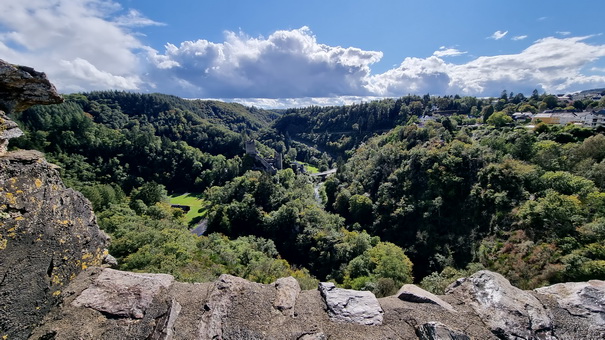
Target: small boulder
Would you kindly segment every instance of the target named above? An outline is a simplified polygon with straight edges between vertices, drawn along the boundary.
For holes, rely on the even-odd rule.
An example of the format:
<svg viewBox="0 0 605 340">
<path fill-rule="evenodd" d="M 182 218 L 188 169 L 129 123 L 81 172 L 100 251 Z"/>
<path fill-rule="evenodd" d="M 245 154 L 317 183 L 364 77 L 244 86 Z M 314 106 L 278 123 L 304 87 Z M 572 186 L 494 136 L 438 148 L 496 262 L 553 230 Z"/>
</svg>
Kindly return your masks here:
<svg viewBox="0 0 605 340">
<path fill-rule="evenodd" d="M 174 281 L 174 277 L 167 274 L 142 274 L 120 271 L 107 268 L 97 278 L 92 285 L 83 291 L 72 303 L 73 306 L 91 308 L 103 313 L 112 315 L 116 317 L 128 317 L 138 319 L 143 318 L 146 310 L 151 304 L 154 298 L 163 289 L 169 289 Z"/>
<path fill-rule="evenodd" d="M 400 300 L 405 301 L 417 303 L 429 303 L 438 305 L 447 310 L 453 313 L 457 311 L 448 303 L 443 300 L 437 296 L 417 286 L 412 284 L 404 284 L 400 289 L 396 295 Z"/>
<path fill-rule="evenodd" d="M 416 334 L 420 340 L 470 340 L 470 337 L 463 333 L 449 329 L 448 327 L 441 323 L 437 322 L 429 322 L 422 325 L 416 327 Z"/>
<path fill-rule="evenodd" d="M 329 282 L 319 283 L 319 290 L 327 306 L 329 316 L 332 320 L 344 322 L 355 323 L 362 325 L 381 325 L 383 321 L 383 311 L 378 301 L 372 292 L 364 291 L 358 291 L 346 289 L 336 288 L 334 284 Z"/>
<path fill-rule="evenodd" d="M 23 132 L 19 129 L 16 123 L 12 121 L 5 115 L 0 110 L 0 156 L 7 154 L 9 140 L 15 138 L 22 136 Z"/>
<path fill-rule="evenodd" d="M 320 332 L 320 333 L 305 334 L 296 339 L 298 340 L 326 340 L 327 338 L 325 334 Z"/>
<path fill-rule="evenodd" d="M 274 284 L 276 291 L 276 295 L 275 299 L 273 303 L 274 308 L 280 311 L 283 315 L 292 317 L 294 314 L 294 307 L 298 296 L 301 290 L 300 286 L 297 280 L 290 276 L 291 277 L 279 278 Z"/>
<path fill-rule="evenodd" d="M 103 261 L 103 265 L 112 268 L 116 268 L 118 267 L 118 263 L 117 259 L 113 256 L 109 254 L 108 254 L 104 256 Z"/>
</svg>

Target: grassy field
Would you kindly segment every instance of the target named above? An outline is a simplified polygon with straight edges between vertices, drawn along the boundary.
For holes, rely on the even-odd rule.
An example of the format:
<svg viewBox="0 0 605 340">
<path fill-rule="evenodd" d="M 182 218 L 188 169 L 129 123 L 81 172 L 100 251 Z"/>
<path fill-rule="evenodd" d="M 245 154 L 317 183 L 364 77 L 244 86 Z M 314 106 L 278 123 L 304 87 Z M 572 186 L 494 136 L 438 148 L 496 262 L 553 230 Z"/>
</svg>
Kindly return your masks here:
<svg viewBox="0 0 605 340">
<path fill-rule="evenodd" d="M 308 174 L 318 173 L 319 171 L 320 170 L 316 167 L 308 163 L 303 162 L 299 162 L 303 164 Z"/>
<path fill-rule="evenodd" d="M 173 195 L 169 196 L 170 200 L 170 204 L 183 205 L 189 206 L 190 208 L 189 212 L 185 215 L 186 221 L 189 225 L 193 220 L 198 220 L 205 217 L 207 211 L 206 208 L 206 202 L 202 199 L 196 194 L 191 194 L 187 193 L 185 194 L 177 195 Z"/>
</svg>

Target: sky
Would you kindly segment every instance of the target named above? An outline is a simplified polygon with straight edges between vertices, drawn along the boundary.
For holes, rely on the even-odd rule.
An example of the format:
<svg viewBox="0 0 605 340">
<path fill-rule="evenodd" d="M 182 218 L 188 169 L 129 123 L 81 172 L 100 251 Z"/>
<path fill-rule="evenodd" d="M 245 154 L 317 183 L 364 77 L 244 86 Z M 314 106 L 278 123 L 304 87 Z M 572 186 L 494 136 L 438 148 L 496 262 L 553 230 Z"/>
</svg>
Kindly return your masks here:
<svg viewBox="0 0 605 340">
<path fill-rule="evenodd" d="M 605 2 L 590 0 L 565 1 L 561 0 L 505 1 L 466 0 L 310 0 L 304 1 L 276 0 L 0 0 L 0 58 L 11 63 L 31 66 L 46 74 L 62 93 L 102 90 L 123 90 L 145 93 L 160 92 L 188 98 L 211 98 L 270 108 L 316 105 L 335 105 L 410 94 L 498 96 L 504 91 L 529 94 L 534 90 L 556 94 L 605 87 L 605 28 L 602 24 Z"/>
</svg>

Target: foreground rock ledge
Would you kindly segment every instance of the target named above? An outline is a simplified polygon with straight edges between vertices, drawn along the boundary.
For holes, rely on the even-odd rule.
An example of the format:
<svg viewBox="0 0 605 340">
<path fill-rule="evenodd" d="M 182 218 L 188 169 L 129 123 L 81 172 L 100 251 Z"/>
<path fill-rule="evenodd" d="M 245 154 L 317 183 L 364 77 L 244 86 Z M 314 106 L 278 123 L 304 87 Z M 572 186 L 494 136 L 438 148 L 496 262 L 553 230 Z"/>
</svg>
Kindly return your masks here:
<svg viewBox="0 0 605 340">
<path fill-rule="evenodd" d="M 566 287 L 554 286 L 543 294 L 536 291 L 523 291 L 513 287 L 499 274 L 483 271 L 461 280 L 445 295 L 423 297 L 416 302 L 400 300 L 399 295 L 372 300 L 368 306 L 357 309 L 360 313 L 379 314 L 382 318 L 381 323 L 363 324 L 344 308 L 338 309 L 333 304 L 344 306 L 369 293 L 336 288 L 331 284 L 322 283 L 317 290 L 301 291 L 293 278 L 281 279 L 272 284 L 257 284 L 229 275 L 222 275 L 216 282 L 202 283 L 176 283 L 170 275 L 132 273 L 100 268 L 90 268 L 80 274 L 62 294 L 63 302 L 49 314 L 29 339 L 215 339 L 231 340 L 258 339 L 420 339 L 424 340 L 449 339 L 602 339 L 605 335 L 602 324 L 594 324 L 594 318 L 601 316 L 605 293 L 605 282 L 598 281 Z M 577 307 L 584 300 L 570 301 L 570 294 L 588 300 L 587 306 L 571 316 L 567 309 Z M 425 295 L 422 290 L 407 286 L 402 291 Z M 92 290 L 100 288 L 102 293 L 91 295 Z M 338 293 L 339 298 L 333 300 L 332 293 Z"/>
</svg>

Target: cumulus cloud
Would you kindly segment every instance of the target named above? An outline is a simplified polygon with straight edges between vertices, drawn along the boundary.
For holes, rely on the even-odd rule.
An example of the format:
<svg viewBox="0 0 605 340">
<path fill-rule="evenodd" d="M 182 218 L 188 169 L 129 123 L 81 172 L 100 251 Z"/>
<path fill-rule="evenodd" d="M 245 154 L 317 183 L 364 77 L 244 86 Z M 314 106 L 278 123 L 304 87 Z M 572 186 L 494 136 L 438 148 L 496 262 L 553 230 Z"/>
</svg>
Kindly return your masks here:
<svg viewBox="0 0 605 340">
<path fill-rule="evenodd" d="M 488 56 L 479 57 L 467 63 L 458 65 L 446 62 L 435 56 L 424 59 L 408 58 L 398 67 L 373 77 L 370 86 L 371 92 L 386 96 L 398 96 L 410 93 L 459 94 L 494 96 L 504 88 L 511 89 L 520 92 L 529 93 L 535 88 L 553 92 L 576 90 L 594 86 L 601 86 L 605 81 L 605 77 L 596 75 L 587 75 L 582 72 L 584 67 L 605 56 L 605 45 L 590 45 L 584 41 L 590 37 L 560 38 L 548 37 L 537 41 L 519 54 Z"/>
<path fill-rule="evenodd" d="M 605 77 L 597 65 L 605 56 L 605 45 L 591 44 L 588 37 L 557 36 L 537 40 L 524 50 L 516 54 L 477 57 L 465 63 L 454 63 L 447 58 L 468 54 L 456 48 L 443 46 L 427 58 L 406 57 L 400 64 L 383 73 L 373 75 L 372 66 L 383 58 L 382 52 L 321 44 L 308 27 L 277 31 L 266 37 L 251 37 L 242 32 L 225 32 L 224 41 L 214 42 L 202 39 L 169 44 L 161 51 L 145 46 L 137 37 L 136 27 L 162 25 L 137 11 L 125 9 L 112 0 L 29 0 L 0 2 L 0 57 L 10 62 L 32 66 L 46 73 L 62 92 L 114 89 L 163 92 L 191 98 L 237 98 L 252 105 L 267 107 L 340 104 L 371 98 L 411 94 L 462 94 L 482 96 L 498 95 L 504 89 L 528 93 L 535 88 L 549 92 L 564 92 L 604 86 Z M 492 39 L 502 39 L 509 31 L 496 31 Z M 514 36 L 512 40 L 524 40 L 527 36 Z"/>
<path fill-rule="evenodd" d="M 518 35 L 520 36 L 515 36 L 511 38 L 511 40 L 516 41 L 518 41 L 526 39 L 529 36 L 525 35 Z"/>
<path fill-rule="evenodd" d="M 196 97 L 265 97 L 269 98 L 344 95 L 356 95 L 365 93 L 364 84 L 370 72 L 370 65 L 382 59 L 382 52 L 368 51 L 350 47 L 330 46 L 318 43 L 309 28 L 303 27 L 299 29 L 276 31 L 268 37 L 250 37 L 243 33 L 226 32 L 224 42 L 216 43 L 205 40 L 189 41 L 182 42 L 179 46 L 168 44 L 162 53 L 150 49 L 148 58 L 156 69 L 149 75 L 154 83 L 163 79 L 163 86 L 172 86 L 171 90 L 183 92 Z"/>
<path fill-rule="evenodd" d="M 454 56 L 458 56 L 468 53 L 457 49 L 453 48 L 446 48 L 445 46 L 441 46 L 438 50 L 433 53 L 433 56 L 440 57 Z"/>
<path fill-rule="evenodd" d="M 29 0 L 27 1 L 5 1 L 0 4 L 0 21 L 3 30 L 0 31 L 0 57 L 10 62 L 28 65 L 46 72 L 62 92 L 72 89 L 104 89 L 108 88 L 136 90 L 141 88 L 141 80 L 138 74 L 140 62 L 136 51 L 144 47 L 134 34 L 125 30 L 122 26 L 137 26 L 152 24 L 136 11 L 130 11 L 125 16 L 115 17 L 122 9 L 118 3 L 104 0 Z"/>
<path fill-rule="evenodd" d="M 501 39 L 508 34 L 508 31 L 499 31 L 499 30 L 495 32 L 488 38 L 495 40 L 499 40 Z"/>
</svg>

